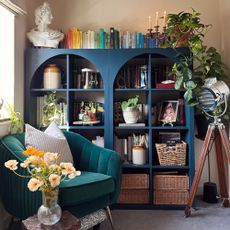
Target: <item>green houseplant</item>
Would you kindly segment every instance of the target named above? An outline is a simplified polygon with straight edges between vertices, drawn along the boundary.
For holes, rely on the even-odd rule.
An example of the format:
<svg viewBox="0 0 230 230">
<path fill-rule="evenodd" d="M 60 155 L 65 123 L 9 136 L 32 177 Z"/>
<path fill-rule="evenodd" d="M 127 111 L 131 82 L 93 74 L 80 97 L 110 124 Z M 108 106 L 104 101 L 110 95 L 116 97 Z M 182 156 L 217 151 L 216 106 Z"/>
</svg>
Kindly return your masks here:
<svg viewBox="0 0 230 230">
<path fill-rule="evenodd" d="M 137 105 L 139 100 L 139 95 L 134 96 L 136 97 L 131 98 L 126 101 L 122 101 L 121 106 L 123 114 L 124 119 L 127 124 L 132 124 L 137 123 L 139 116 L 139 110 Z"/>
<path fill-rule="evenodd" d="M 171 74 L 176 77 L 175 88 L 178 89 L 184 88 L 185 92 L 184 97 L 187 103 L 193 106 L 198 104 L 198 97 L 201 88 L 204 84 L 206 78 L 215 77 L 220 80 L 226 77 L 224 71 L 226 67 L 221 60 L 221 56 L 218 52 L 214 47 L 208 47 L 204 45 L 203 39 L 206 33 L 211 26 L 210 24 L 205 25 L 201 21 L 200 16 L 201 14 L 192 9 L 192 13 L 183 12 L 183 11 L 177 14 L 167 14 L 167 36 L 166 45 L 175 48 L 183 41 L 183 46 L 188 47 L 190 51 L 190 55 L 185 57 L 180 53 L 179 49 L 176 49 L 176 52 L 183 57 L 181 61 L 174 63 Z M 190 35 L 186 37 L 186 41 L 185 38 L 186 33 Z M 192 71 L 190 66 L 194 66 Z"/>
</svg>

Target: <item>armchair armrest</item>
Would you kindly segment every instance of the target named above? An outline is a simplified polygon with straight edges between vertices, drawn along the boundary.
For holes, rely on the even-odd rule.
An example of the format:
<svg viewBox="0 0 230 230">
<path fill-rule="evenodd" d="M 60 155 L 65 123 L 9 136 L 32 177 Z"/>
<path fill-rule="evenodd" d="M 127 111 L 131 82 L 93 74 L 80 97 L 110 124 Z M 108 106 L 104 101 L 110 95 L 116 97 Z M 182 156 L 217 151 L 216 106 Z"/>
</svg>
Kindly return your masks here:
<svg viewBox="0 0 230 230">
<path fill-rule="evenodd" d="M 6 210 L 12 215 L 21 219 L 24 219 L 36 213 L 38 208 L 42 201 L 40 192 L 30 192 L 27 185 L 29 179 L 20 177 L 16 175 L 11 171 L 4 166 L 4 163 L 9 160 L 13 159 L 18 160 L 19 164 L 26 158 L 22 152 L 25 148 L 22 142 L 23 142 L 24 134 L 19 134 L 15 135 L 11 135 L 7 136 L 0 140 L 0 151 L 1 155 L 0 162 L 0 178 L 2 186 L 0 188 L 0 193 L 3 204 Z M 18 167 L 17 172 L 22 175 L 29 175 L 26 169 Z"/>
<path fill-rule="evenodd" d="M 96 172 L 112 176 L 115 182 L 115 191 L 112 195 L 111 199 L 113 204 L 115 203 L 119 195 L 121 180 L 121 160 L 119 154 L 114 151 L 104 148 L 95 145 L 85 138 L 80 135 L 76 133 L 70 132 L 64 132 L 70 147 L 73 157 L 76 168 L 85 171 Z"/>
</svg>

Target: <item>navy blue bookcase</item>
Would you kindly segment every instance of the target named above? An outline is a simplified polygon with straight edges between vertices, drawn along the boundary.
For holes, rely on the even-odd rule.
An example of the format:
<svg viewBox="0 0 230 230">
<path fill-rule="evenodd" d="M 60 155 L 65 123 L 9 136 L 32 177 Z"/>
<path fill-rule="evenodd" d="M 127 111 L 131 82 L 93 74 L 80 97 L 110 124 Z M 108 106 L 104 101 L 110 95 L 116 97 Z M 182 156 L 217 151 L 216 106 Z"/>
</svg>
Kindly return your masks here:
<svg viewBox="0 0 230 230">
<path fill-rule="evenodd" d="M 185 173 L 189 175 L 190 186 L 194 175 L 194 112 L 192 107 L 185 105 L 185 125 L 165 126 L 157 125 L 152 123 L 153 116 L 151 110 L 153 105 L 163 100 L 177 100 L 184 93 L 173 89 L 164 89 L 155 87 L 155 77 L 153 69 L 156 62 L 170 62 L 172 63 L 181 61 L 176 50 L 169 48 L 131 49 L 60 49 L 38 48 L 30 48 L 26 50 L 25 59 L 25 122 L 30 124 L 36 126 L 37 106 L 37 97 L 45 94 L 51 91 L 43 88 L 42 85 L 44 68 L 51 63 L 58 63 L 62 68 L 62 73 L 64 84 L 63 88 L 52 90 L 61 94 L 66 98 L 68 126 L 64 127 L 65 129 L 78 132 L 90 139 L 94 136 L 99 135 L 103 135 L 106 148 L 114 149 L 114 138 L 115 134 L 130 135 L 135 132 L 140 133 L 148 133 L 149 138 L 148 159 L 148 163 L 144 165 L 124 164 L 123 169 L 124 173 L 147 173 L 149 176 L 149 204 L 119 204 L 119 208 L 144 208 L 148 209 L 159 208 L 178 208 L 181 206 L 173 205 L 153 205 L 153 180 L 155 172 L 168 171 L 176 170 Z M 160 166 L 156 159 L 155 139 L 158 132 L 163 130 L 168 131 L 180 131 L 184 140 L 187 144 L 187 161 L 186 166 Z M 138 94 L 142 102 L 148 105 L 148 113 L 145 127 L 134 126 L 132 127 L 127 126 L 121 127 L 117 126 L 114 121 L 114 102 L 125 100 Z M 85 99 L 100 98 L 104 105 L 104 119 L 102 124 L 91 126 L 82 126 L 73 124 L 73 99 L 79 99 L 80 100 Z M 132 62 L 147 66 L 147 88 L 115 88 L 115 82 L 119 72 L 124 65 Z M 74 83 L 74 67 L 79 64 L 88 68 L 92 66 L 99 72 L 103 82 L 103 87 L 96 89 L 80 89 L 75 87 Z M 189 54 L 187 49 L 180 48 L 180 53 L 187 55 Z"/>
</svg>

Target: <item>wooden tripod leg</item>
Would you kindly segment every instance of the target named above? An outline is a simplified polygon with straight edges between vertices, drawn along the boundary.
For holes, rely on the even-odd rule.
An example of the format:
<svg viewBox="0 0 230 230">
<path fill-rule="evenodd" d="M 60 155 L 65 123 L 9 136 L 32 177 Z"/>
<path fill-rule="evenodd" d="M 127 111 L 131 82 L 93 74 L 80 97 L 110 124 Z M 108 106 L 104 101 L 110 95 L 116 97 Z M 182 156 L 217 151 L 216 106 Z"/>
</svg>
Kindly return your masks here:
<svg viewBox="0 0 230 230">
<path fill-rule="evenodd" d="M 221 141 L 223 137 L 220 134 L 221 131 L 216 129 L 215 134 L 216 132 L 215 141 L 216 157 L 218 173 L 219 182 L 220 190 L 220 194 L 222 198 L 228 198 L 228 190 L 226 176 L 224 164 L 224 159 L 222 151 Z M 224 207 L 226 207 L 229 205 L 229 201 L 228 200 L 224 200 L 223 203 Z"/>
<path fill-rule="evenodd" d="M 188 202 L 185 209 L 185 215 L 186 217 L 190 216 L 191 212 L 191 207 L 193 203 L 195 196 L 199 183 L 203 169 L 205 161 L 207 154 L 207 152 L 210 142 L 215 126 L 209 125 L 204 142 L 202 148 L 199 163 L 198 161 L 198 166 L 196 171 L 195 174 L 190 191 L 189 195 Z"/>
</svg>

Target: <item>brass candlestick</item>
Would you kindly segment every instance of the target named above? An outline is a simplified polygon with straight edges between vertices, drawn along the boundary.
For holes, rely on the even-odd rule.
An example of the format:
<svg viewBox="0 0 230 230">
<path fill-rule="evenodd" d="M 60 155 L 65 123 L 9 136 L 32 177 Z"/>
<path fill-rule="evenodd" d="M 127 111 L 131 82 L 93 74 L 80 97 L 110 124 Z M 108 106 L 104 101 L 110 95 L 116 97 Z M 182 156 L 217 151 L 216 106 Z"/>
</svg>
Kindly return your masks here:
<svg viewBox="0 0 230 230">
<path fill-rule="evenodd" d="M 157 26 L 154 26 L 155 30 L 155 34 L 154 32 L 155 38 L 155 46 L 156 48 L 159 47 L 159 25 L 155 25 Z"/>
</svg>

